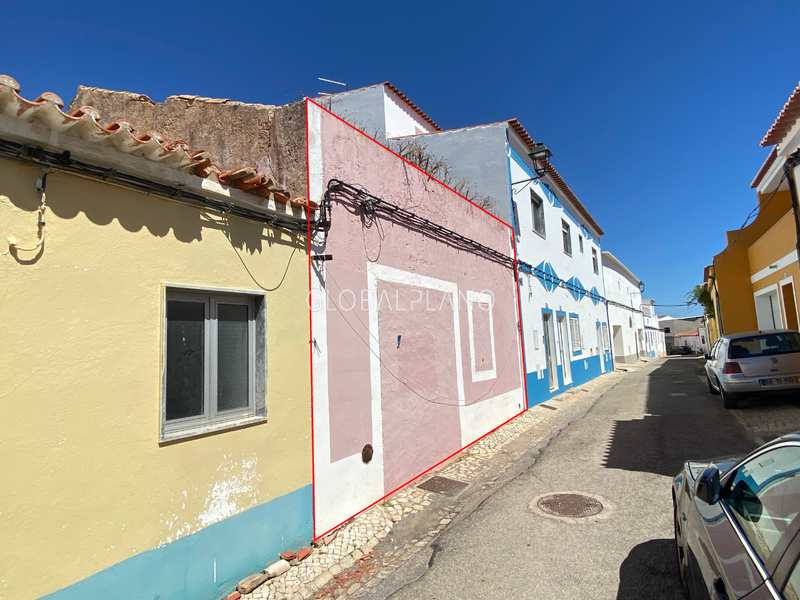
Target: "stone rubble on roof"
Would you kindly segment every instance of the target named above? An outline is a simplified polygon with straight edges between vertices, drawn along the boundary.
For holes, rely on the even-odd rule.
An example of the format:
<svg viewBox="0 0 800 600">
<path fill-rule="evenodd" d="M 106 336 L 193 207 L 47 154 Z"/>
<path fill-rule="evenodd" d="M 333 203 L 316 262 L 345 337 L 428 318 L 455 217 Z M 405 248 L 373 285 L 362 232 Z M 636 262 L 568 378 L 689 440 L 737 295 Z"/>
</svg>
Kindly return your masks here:
<svg viewBox="0 0 800 600">
<path fill-rule="evenodd" d="M 64 103 L 60 97 L 50 92 L 45 92 L 31 102 L 18 94 L 21 88 L 16 80 L 6 75 L 0 75 L 0 114 L 27 122 L 38 121 L 55 132 L 76 136 L 86 141 L 108 145 L 124 153 L 137 156 L 223 184 L 243 190 L 263 198 L 312 211 L 317 211 L 318 205 L 301 197 L 291 198 L 276 183 L 272 175 L 258 173 L 254 167 L 246 166 L 223 172 L 213 163 L 214 156 L 206 150 L 191 151 L 189 144 L 183 140 L 166 141 L 160 133 L 150 130 L 138 136 L 133 125 L 125 119 L 117 119 L 105 126 L 101 125 L 99 112 L 91 106 L 82 106 L 68 114 L 63 112 Z"/>
</svg>

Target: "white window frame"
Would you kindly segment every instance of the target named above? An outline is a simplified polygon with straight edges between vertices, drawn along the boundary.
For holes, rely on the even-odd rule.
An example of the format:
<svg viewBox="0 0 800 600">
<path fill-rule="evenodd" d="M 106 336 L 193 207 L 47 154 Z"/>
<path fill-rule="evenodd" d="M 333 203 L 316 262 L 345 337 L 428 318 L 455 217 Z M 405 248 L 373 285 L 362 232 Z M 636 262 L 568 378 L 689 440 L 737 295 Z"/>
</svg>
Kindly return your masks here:
<svg viewBox="0 0 800 600">
<path fill-rule="evenodd" d="M 568 314 L 570 328 L 571 346 L 571 351 L 572 355 L 580 354 L 582 351 L 582 338 L 580 328 L 580 321 L 579 316 L 572 314 Z"/>
<path fill-rule="evenodd" d="M 592 248 L 592 252 L 593 270 L 594 274 L 599 274 L 599 262 L 597 250 L 594 248 Z"/>
<path fill-rule="evenodd" d="M 473 382 L 484 381 L 497 378 L 494 328 L 493 323 L 493 302 L 494 298 L 489 294 L 468 290 L 467 295 L 468 329 L 470 345 L 471 373 Z M 476 362 L 476 356 L 473 315 L 475 302 L 479 305 L 477 309 L 483 311 L 482 305 L 488 305 L 488 311 L 491 355 L 492 359 L 492 367 L 488 369 L 478 370 L 478 366 Z"/>
<path fill-rule="evenodd" d="M 775 328 L 779 329 L 785 327 L 784 320 L 783 301 L 780 286 L 777 284 L 773 284 L 753 293 L 755 304 L 757 321 L 758 319 L 758 300 L 761 296 L 774 294 L 778 305 L 776 313 L 774 305 L 771 305 L 771 315 L 773 322 Z M 766 327 L 762 327 L 762 323 L 758 323 L 759 329 L 767 329 Z M 774 323 L 775 317 L 777 316 L 780 321 L 779 323 Z"/>
<path fill-rule="evenodd" d="M 566 220 L 562 219 L 562 242 L 563 250 L 565 254 L 571 257 L 572 253 L 571 228 L 569 224 Z"/>
<path fill-rule="evenodd" d="M 545 239 L 546 239 L 546 223 L 544 211 L 544 200 L 532 189 L 530 190 L 531 206 L 531 214 L 532 220 L 531 224 L 533 232 Z M 537 210 L 541 210 L 541 232 L 536 227 L 536 216 Z"/>
<path fill-rule="evenodd" d="M 266 420 L 266 406 L 265 402 L 266 388 L 266 298 L 264 292 L 198 287 L 170 284 L 164 286 L 162 296 L 162 376 L 160 441 L 165 442 L 248 425 Z M 167 420 L 166 416 L 167 398 L 167 337 L 168 331 L 167 304 L 171 300 L 196 302 L 204 304 L 205 325 L 204 330 L 204 354 L 203 415 Z M 217 331 L 216 320 L 219 303 L 226 304 L 244 305 L 248 307 L 248 407 L 217 411 Z"/>
<path fill-rule="evenodd" d="M 578 236 L 579 245 L 579 249 L 580 253 L 584 253 L 584 239 L 582 235 L 580 233 Z"/>
</svg>

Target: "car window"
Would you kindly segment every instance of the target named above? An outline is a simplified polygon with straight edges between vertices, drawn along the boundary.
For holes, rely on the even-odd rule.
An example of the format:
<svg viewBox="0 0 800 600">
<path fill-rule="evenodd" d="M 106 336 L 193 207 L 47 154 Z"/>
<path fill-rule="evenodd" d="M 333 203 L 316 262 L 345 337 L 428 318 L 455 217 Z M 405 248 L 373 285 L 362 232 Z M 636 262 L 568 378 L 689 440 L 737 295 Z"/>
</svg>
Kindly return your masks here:
<svg viewBox="0 0 800 600">
<path fill-rule="evenodd" d="M 710 355 L 712 360 L 715 360 L 722 342 L 720 341 L 722 340 L 717 340 L 713 347 Z"/>
<path fill-rule="evenodd" d="M 800 352 L 800 333 L 794 332 L 786 332 L 782 333 L 778 333 L 758 335 L 731 340 L 729 347 L 729 358 L 734 359 L 738 359 L 761 356 L 768 356 L 796 352 Z"/>
<path fill-rule="evenodd" d="M 766 562 L 778 541 L 793 519 L 800 511 L 800 446 L 788 446 L 773 449 L 750 460 L 737 469 L 723 491 L 722 501 L 728 506 L 743 532 L 762 561 Z"/>
</svg>

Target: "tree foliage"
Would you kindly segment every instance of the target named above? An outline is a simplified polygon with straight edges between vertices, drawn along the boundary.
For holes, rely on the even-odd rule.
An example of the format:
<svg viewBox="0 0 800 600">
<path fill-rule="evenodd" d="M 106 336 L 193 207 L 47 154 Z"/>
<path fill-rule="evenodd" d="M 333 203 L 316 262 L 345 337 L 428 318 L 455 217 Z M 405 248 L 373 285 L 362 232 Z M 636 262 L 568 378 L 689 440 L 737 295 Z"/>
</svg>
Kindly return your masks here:
<svg viewBox="0 0 800 600">
<path fill-rule="evenodd" d="M 704 285 L 698 285 L 685 295 L 687 306 L 694 306 L 698 305 L 703 307 L 708 317 L 713 318 L 715 317 L 715 312 L 713 300 L 711 294 L 706 290 Z"/>
</svg>

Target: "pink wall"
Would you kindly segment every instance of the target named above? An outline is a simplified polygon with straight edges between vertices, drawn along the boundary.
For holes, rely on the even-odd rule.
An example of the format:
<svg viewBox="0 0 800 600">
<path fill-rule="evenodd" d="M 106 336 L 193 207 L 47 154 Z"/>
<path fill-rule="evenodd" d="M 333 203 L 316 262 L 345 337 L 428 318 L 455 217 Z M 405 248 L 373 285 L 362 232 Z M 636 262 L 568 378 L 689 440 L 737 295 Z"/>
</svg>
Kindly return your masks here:
<svg viewBox="0 0 800 600">
<path fill-rule="evenodd" d="M 361 452 L 364 444 L 382 444 L 384 455 L 383 479 L 386 494 L 463 447 L 464 408 L 521 389 L 514 269 L 468 250 L 460 249 L 433 234 L 409 228 L 407 223 L 379 211 L 372 219 L 361 208 L 342 197 L 332 203 L 332 223 L 323 253 L 333 255 L 333 260 L 325 263 L 325 285 L 329 299 L 327 312 L 328 390 L 331 463 Z M 323 111 L 320 126 L 323 184 L 335 177 L 510 256 L 510 229 L 506 226 L 329 113 Z M 404 282 L 378 279 L 376 289 L 378 338 L 380 342 L 380 415 L 373 415 L 370 310 L 360 295 L 369 293 L 368 263 L 399 270 L 413 279 Z M 495 368 L 496 377 L 473 382 L 467 302 L 467 292 L 490 292 L 496 300 L 491 315 L 474 302 L 472 318 L 475 360 L 478 370 Z M 453 294 L 413 281 L 414 274 L 457 287 L 458 323 L 454 322 Z M 382 419 L 382 440 L 373 440 L 373 418 Z M 507 411 L 498 413 L 492 428 L 509 418 Z M 456 330 L 460 335 L 460 366 L 455 345 Z M 459 400 L 459 365 L 463 401 Z M 493 333 L 495 359 L 491 358 Z"/>
</svg>

